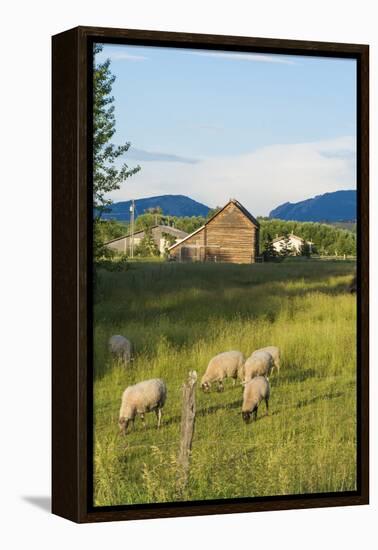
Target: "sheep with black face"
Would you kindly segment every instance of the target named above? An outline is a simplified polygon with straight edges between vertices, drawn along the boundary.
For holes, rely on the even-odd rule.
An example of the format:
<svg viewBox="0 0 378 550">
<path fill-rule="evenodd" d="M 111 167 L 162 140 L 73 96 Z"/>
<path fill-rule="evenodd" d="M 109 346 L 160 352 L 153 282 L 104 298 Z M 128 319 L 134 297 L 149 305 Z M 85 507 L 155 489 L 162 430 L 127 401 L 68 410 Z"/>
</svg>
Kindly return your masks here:
<svg viewBox="0 0 378 550">
<path fill-rule="evenodd" d="M 262 376 L 259 376 L 254 378 L 245 385 L 243 394 L 242 415 L 243 420 L 248 424 L 253 414 L 255 421 L 257 418 L 257 413 L 259 405 L 264 399 L 266 407 L 266 413 L 269 414 L 270 385 L 266 377 Z"/>
<path fill-rule="evenodd" d="M 119 416 L 119 425 L 121 433 L 126 433 L 130 421 L 134 423 L 136 416 L 139 414 L 144 425 L 144 417 L 145 413 L 155 411 L 157 418 L 157 427 L 159 428 L 161 424 L 162 409 L 165 403 L 167 394 L 167 390 L 165 382 L 160 379 L 151 379 L 133 385 L 126 388 L 122 396 L 122 401 Z"/>
<path fill-rule="evenodd" d="M 245 357 L 243 353 L 239 351 L 229 351 L 218 354 L 211 359 L 203 376 L 201 382 L 201 389 L 206 392 L 210 391 L 211 385 L 216 382 L 218 386 L 218 391 L 223 391 L 224 387 L 223 384 L 223 380 L 227 378 L 233 378 L 233 384 L 235 385 L 236 380 L 238 377 L 242 380 L 243 366 L 245 361 Z"/>
</svg>

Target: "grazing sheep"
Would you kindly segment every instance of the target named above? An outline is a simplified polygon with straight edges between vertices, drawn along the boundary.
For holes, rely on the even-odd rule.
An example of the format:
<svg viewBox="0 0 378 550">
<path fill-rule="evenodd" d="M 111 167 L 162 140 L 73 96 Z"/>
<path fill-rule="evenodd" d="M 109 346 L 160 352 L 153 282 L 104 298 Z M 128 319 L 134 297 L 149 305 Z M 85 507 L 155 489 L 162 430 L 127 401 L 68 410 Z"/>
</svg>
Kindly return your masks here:
<svg viewBox="0 0 378 550">
<path fill-rule="evenodd" d="M 119 415 L 119 425 L 121 433 L 125 434 L 130 421 L 134 423 L 136 415 L 139 414 L 144 425 L 144 414 L 148 412 L 155 411 L 158 423 L 157 426 L 159 429 L 161 422 L 162 408 L 166 400 L 167 392 L 166 386 L 164 381 L 160 379 L 153 379 L 141 382 L 126 388 L 122 396 L 122 402 Z"/>
<path fill-rule="evenodd" d="M 126 365 L 133 360 L 132 354 L 133 352 L 133 348 L 131 342 L 125 337 L 121 335 L 112 335 L 109 340 L 109 349 L 110 353 L 116 357 L 121 359 L 124 363 Z"/>
<path fill-rule="evenodd" d="M 254 352 L 253 352 L 252 356 L 256 353 L 263 352 L 261 351 L 266 352 L 270 354 L 272 356 L 273 360 L 273 364 L 272 373 L 274 368 L 275 367 L 279 373 L 280 369 L 280 350 L 278 347 L 274 346 L 268 346 L 263 348 L 259 349 Z"/>
<path fill-rule="evenodd" d="M 246 360 L 244 367 L 244 384 L 248 382 L 254 378 L 258 376 L 264 376 L 268 378 L 272 372 L 273 364 L 273 359 L 270 353 L 263 351 L 255 352 Z"/>
<path fill-rule="evenodd" d="M 226 378 L 233 378 L 233 385 L 238 377 L 242 380 L 242 373 L 245 357 L 243 353 L 239 351 L 227 351 L 229 352 L 224 352 L 217 355 L 211 359 L 203 376 L 201 382 L 201 387 L 204 392 L 210 391 L 211 383 L 218 383 L 218 391 L 224 391 L 223 380 Z"/>
<path fill-rule="evenodd" d="M 243 420 L 248 423 L 252 414 L 254 415 L 254 419 L 256 421 L 258 408 L 261 401 L 265 400 L 266 410 L 266 414 L 269 414 L 269 408 L 270 388 L 269 381 L 263 376 L 257 376 L 247 383 L 245 386 L 243 394 L 242 415 Z"/>
</svg>

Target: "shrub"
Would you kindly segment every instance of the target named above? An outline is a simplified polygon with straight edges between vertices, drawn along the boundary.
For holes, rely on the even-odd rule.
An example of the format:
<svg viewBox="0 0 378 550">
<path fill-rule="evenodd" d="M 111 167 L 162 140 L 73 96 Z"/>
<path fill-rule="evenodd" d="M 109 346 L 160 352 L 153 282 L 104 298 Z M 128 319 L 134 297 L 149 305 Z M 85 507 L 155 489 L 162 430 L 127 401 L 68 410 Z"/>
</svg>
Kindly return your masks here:
<svg viewBox="0 0 378 550">
<path fill-rule="evenodd" d="M 127 255 L 126 254 L 116 255 L 114 253 L 108 257 L 103 257 L 99 259 L 95 260 L 94 267 L 95 265 L 95 270 L 99 268 L 102 269 L 113 272 L 123 272 L 129 270 L 130 266 Z"/>
</svg>

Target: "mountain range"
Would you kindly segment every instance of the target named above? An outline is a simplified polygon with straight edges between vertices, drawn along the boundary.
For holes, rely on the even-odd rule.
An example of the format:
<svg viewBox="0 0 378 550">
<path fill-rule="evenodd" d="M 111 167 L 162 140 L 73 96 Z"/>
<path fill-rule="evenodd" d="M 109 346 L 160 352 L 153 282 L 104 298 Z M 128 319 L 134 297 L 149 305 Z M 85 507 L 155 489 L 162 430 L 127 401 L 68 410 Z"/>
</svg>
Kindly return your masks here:
<svg viewBox="0 0 378 550">
<path fill-rule="evenodd" d="M 206 216 L 211 208 L 186 196 L 180 195 L 163 195 L 138 199 L 135 200 L 135 218 L 151 208 L 160 207 L 165 215 L 182 217 L 187 216 Z M 107 220 L 130 221 L 130 211 L 131 201 L 123 201 L 112 204 L 107 212 L 102 215 L 102 219 Z"/>
<path fill-rule="evenodd" d="M 287 220 L 322 222 L 334 222 L 355 221 L 357 216 L 357 196 L 355 190 L 340 190 L 342 191 L 331 192 L 316 196 L 312 198 L 295 203 L 286 202 L 278 206 L 270 212 L 269 217 L 278 219 Z"/>
<path fill-rule="evenodd" d="M 285 220 L 324 222 L 355 222 L 357 215 L 357 198 L 355 190 L 341 190 L 320 195 L 295 203 L 286 202 L 276 207 L 270 213 L 268 217 Z M 164 215 L 181 217 L 188 216 L 206 216 L 211 208 L 184 195 L 159 195 L 135 200 L 135 218 L 149 209 L 160 207 Z M 112 204 L 107 212 L 102 215 L 102 219 L 106 220 L 129 221 L 131 201 L 123 201 Z"/>
</svg>

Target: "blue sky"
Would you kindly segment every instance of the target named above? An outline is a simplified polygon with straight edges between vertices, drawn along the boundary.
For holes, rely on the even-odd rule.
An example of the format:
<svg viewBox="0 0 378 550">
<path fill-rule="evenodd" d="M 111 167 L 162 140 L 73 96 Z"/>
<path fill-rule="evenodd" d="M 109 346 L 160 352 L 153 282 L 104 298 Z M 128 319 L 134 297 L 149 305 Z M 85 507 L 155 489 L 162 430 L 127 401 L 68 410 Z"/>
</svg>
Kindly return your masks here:
<svg viewBox="0 0 378 550">
<path fill-rule="evenodd" d="M 117 126 L 114 143 L 129 141 L 133 144 L 123 159 L 131 166 L 139 164 L 143 169 L 112 195 L 113 201 L 167 193 L 186 194 L 211 206 L 224 203 L 233 195 L 256 215 L 265 215 L 281 202 L 301 200 L 327 191 L 355 188 L 356 82 L 355 60 L 291 56 L 269 55 L 112 45 L 104 45 L 103 51 L 97 56 L 98 62 L 110 57 L 112 72 L 117 76 L 113 88 Z"/>
</svg>

